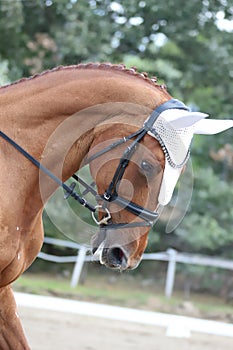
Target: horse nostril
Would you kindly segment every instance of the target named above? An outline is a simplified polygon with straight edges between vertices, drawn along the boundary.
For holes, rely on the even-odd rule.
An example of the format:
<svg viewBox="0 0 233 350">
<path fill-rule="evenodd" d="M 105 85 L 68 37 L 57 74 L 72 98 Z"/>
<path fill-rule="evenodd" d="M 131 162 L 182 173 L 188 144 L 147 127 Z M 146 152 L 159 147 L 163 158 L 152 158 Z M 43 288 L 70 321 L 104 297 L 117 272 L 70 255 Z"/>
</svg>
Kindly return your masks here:
<svg viewBox="0 0 233 350">
<path fill-rule="evenodd" d="M 127 267 L 127 260 L 126 256 L 124 252 L 121 248 L 117 247 L 113 247 L 108 249 L 107 257 L 108 263 L 111 268 L 118 268 L 122 270 L 126 269 Z"/>
</svg>

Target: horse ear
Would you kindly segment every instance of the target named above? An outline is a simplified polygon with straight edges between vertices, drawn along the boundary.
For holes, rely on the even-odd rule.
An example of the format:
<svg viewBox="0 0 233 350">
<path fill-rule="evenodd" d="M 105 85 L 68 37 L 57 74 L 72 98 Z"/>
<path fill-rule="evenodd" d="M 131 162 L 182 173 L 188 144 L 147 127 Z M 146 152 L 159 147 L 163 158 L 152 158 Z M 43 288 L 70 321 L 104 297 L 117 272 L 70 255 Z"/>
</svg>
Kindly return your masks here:
<svg viewBox="0 0 233 350">
<path fill-rule="evenodd" d="M 167 110 L 162 113 L 163 117 L 173 129 L 180 129 L 189 127 L 194 126 L 194 134 L 204 134 L 209 135 L 216 134 L 233 127 L 233 120 L 226 120 L 228 119 L 223 120 L 205 119 L 209 115 L 204 113 L 198 112 L 190 112 L 179 110 L 175 110 L 178 112 L 174 112 L 174 110 Z"/>
<path fill-rule="evenodd" d="M 211 119 L 207 120 L 201 120 L 195 124 L 195 129 L 194 133 L 197 134 L 202 134 L 211 135 L 219 133 L 232 127 L 233 127 L 233 120 L 226 120 L 228 119 L 222 120 L 216 120 Z"/>
<path fill-rule="evenodd" d="M 175 110 L 178 112 L 174 112 L 174 110 L 168 110 L 164 112 L 163 112 L 162 116 L 169 124 L 171 128 L 176 129 L 180 129 L 190 127 L 197 123 L 201 120 L 209 116 L 208 115 L 208 114 L 197 112 L 189 112 L 182 110 Z"/>
</svg>

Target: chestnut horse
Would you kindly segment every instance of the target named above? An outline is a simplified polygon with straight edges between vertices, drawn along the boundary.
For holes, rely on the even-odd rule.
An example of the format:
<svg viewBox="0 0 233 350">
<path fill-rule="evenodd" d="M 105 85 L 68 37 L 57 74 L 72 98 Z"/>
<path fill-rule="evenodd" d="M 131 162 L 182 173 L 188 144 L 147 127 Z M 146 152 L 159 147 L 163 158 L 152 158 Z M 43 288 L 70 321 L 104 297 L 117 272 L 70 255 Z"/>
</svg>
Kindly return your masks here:
<svg viewBox="0 0 233 350">
<path fill-rule="evenodd" d="M 169 201 L 176 182 L 187 157 L 191 137 L 183 141 L 185 152 L 176 162 L 179 166 L 174 166 L 166 137 L 162 140 L 153 129 L 155 120 L 162 112 L 166 112 L 166 103 L 170 101 L 171 97 L 164 87 L 157 84 L 155 79 L 150 79 L 144 74 L 137 73 L 134 68 L 127 69 L 122 65 L 100 64 L 81 64 L 76 66 L 60 67 L 0 88 L 0 111 L 1 131 L 0 144 L 1 152 L 0 205 L 1 209 L 0 218 L 0 350 L 30 349 L 21 326 L 10 284 L 29 267 L 40 251 L 43 241 L 42 211 L 45 203 L 57 187 L 57 183 L 42 173 L 40 169 L 2 136 L 6 135 L 60 179 L 66 181 L 82 166 L 84 158 L 88 155 L 92 175 L 96 182 L 100 201 L 99 210 L 100 231 L 93 239 L 93 252 L 98 251 L 101 262 L 110 267 L 123 270 L 136 267 L 146 246 L 148 233 L 153 220 L 156 216 L 154 212 L 159 204 L 165 204 Z M 175 100 L 175 107 L 167 106 L 177 111 L 178 118 L 169 117 L 173 128 L 182 129 L 198 124 L 200 133 L 208 133 L 209 125 L 200 124 L 205 115 L 189 112 L 183 104 Z M 229 124 L 220 130 L 214 130 L 214 133 L 233 126 Z M 165 106 L 161 111 L 157 110 L 161 105 Z M 116 141 L 118 146 L 111 147 Z M 153 113 L 155 109 L 157 114 L 156 118 Z"/>
</svg>

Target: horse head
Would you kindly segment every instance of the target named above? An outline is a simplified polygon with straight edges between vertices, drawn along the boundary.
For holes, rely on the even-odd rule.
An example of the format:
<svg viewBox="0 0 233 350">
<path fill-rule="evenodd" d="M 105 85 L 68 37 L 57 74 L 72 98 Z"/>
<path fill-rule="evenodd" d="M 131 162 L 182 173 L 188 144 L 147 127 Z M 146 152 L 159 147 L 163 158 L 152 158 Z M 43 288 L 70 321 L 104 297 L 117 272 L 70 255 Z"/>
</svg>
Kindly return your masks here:
<svg viewBox="0 0 233 350">
<path fill-rule="evenodd" d="M 152 117 L 153 113 L 144 114 L 129 118 L 122 116 L 116 116 L 107 121 L 100 124 L 95 128 L 94 139 L 89 154 L 91 173 L 97 185 L 100 205 L 99 215 L 100 231 L 92 238 L 92 245 L 93 253 L 99 255 L 100 262 L 110 268 L 122 270 L 137 268 L 147 244 L 149 231 L 157 216 L 157 211 L 160 206 L 165 206 L 170 201 L 177 182 L 184 168 L 189 155 L 190 144 L 194 134 L 215 134 L 232 126 L 232 121 L 206 120 L 207 114 L 196 112 L 191 112 L 183 104 L 176 100 L 170 100 L 163 104 L 164 108 L 160 106 L 158 115 L 149 130 L 140 138 L 137 133 L 148 125 L 148 114 Z M 125 168 L 121 161 L 128 157 Z M 126 156 L 129 149 L 133 150 L 130 156 Z M 169 104 L 174 101 L 174 107 Z M 108 215 L 106 220 L 106 211 Z"/>
</svg>

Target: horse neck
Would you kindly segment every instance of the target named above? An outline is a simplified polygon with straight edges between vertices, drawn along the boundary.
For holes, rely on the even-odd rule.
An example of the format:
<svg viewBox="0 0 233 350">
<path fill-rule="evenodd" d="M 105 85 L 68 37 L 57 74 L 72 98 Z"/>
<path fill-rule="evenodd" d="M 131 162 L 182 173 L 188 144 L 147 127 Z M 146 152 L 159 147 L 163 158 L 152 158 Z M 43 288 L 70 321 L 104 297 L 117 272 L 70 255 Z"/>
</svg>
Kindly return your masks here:
<svg viewBox="0 0 233 350">
<path fill-rule="evenodd" d="M 157 105 L 169 99 L 169 95 L 165 90 L 158 87 L 141 78 L 110 69 L 90 69 L 64 68 L 48 72 L 40 76 L 23 81 L 5 88 L 0 89 L 0 110 L 1 130 L 5 132 L 23 147 L 37 159 L 47 159 L 50 168 L 56 172 L 59 156 L 63 167 L 63 174 L 65 179 L 71 176 L 72 172 L 78 168 L 82 158 L 88 150 L 93 139 L 93 128 L 107 117 L 100 113 L 90 113 L 83 111 L 89 107 L 110 102 L 128 102 L 147 107 L 152 110 Z M 9 146 L 8 153 L 12 151 Z M 75 114 L 81 111 L 85 112 Z"/>
<path fill-rule="evenodd" d="M 168 93 L 157 85 L 148 84 L 148 81 L 137 76 L 126 74 L 124 70 L 120 71 L 109 69 L 77 69 L 70 67 L 63 67 L 65 68 L 46 72 L 33 78 L 25 79 L 18 83 L 13 84 L 5 88 L 0 88 L 0 92 L 1 120 L 6 119 L 12 130 L 12 121 L 17 127 L 28 128 L 40 127 L 44 128 L 44 122 L 51 121 L 53 124 L 82 109 L 98 104 L 109 102 L 129 102 L 145 106 L 153 109 L 156 105 L 161 103 L 168 99 Z"/>
</svg>

